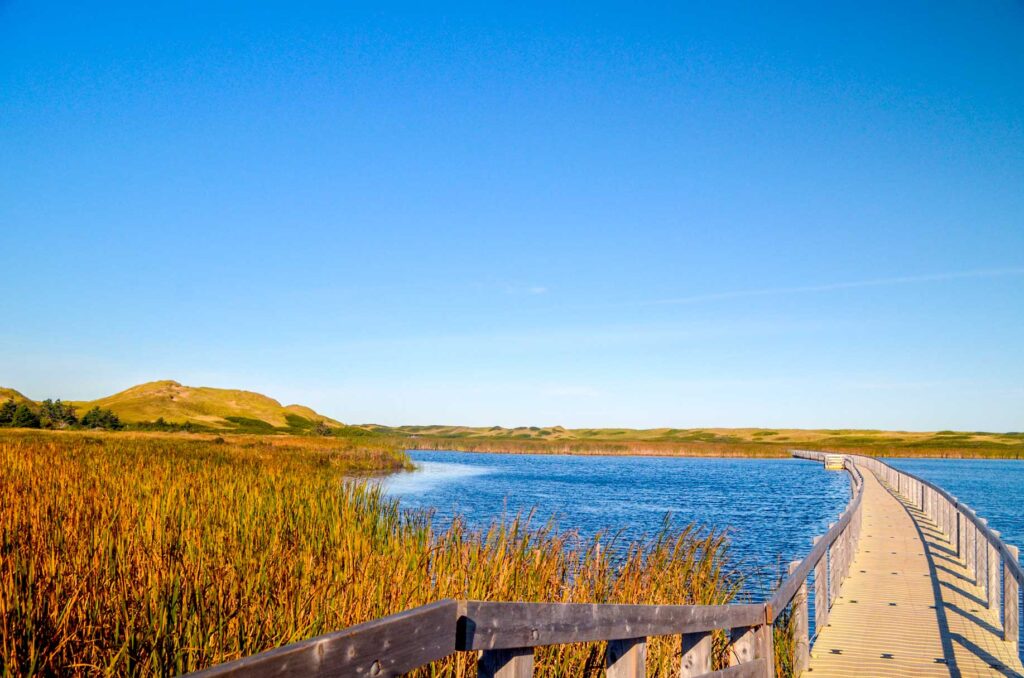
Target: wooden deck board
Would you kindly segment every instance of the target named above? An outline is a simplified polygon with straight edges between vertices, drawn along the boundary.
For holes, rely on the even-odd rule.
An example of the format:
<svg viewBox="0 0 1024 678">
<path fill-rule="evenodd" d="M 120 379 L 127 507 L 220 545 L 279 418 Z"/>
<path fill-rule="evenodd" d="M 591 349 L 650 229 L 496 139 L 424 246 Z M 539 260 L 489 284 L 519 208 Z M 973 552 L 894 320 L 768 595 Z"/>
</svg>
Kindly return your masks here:
<svg viewBox="0 0 1024 678">
<path fill-rule="evenodd" d="M 850 676 L 1024 676 L 1024 669 L 1012 644 L 1002 640 L 998 609 L 986 608 L 984 581 L 979 587 L 945 535 L 907 500 L 895 497 L 870 471 L 862 468 L 865 484 L 862 533 L 859 546 L 841 594 L 832 607 L 828 625 L 819 632 L 811 653 L 810 675 L 843 677 Z"/>
</svg>

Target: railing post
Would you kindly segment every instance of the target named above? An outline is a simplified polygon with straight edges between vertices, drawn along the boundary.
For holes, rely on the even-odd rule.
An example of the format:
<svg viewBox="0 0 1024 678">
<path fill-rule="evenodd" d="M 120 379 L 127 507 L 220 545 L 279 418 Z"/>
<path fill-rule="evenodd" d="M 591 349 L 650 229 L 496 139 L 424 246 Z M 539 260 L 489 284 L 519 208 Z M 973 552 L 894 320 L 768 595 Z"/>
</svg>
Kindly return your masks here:
<svg viewBox="0 0 1024 678">
<path fill-rule="evenodd" d="M 710 632 L 682 634 L 682 656 L 680 672 L 680 678 L 694 678 L 711 672 L 712 668 L 713 637 Z"/>
<path fill-rule="evenodd" d="M 1004 611 L 1003 630 L 1003 639 L 1012 642 L 1014 647 L 1017 647 L 1019 639 L 1019 586 L 1016 578 L 1007 561 L 1003 570 L 1003 607 Z M 1007 544 L 1007 548 L 1014 561 L 1018 561 L 1018 548 Z"/>
<path fill-rule="evenodd" d="M 839 594 L 839 583 L 838 576 L 839 570 L 837 560 L 837 542 L 833 541 L 829 546 L 827 550 L 828 554 L 829 586 L 828 597 L 829 608 L 831 608 Z M 829 523 L 829 531 L 833 528 L 836 523 Z"/>
<path fill-rule="evenodd" d="M 743 628 L 732 629 L 730 635 L 731 637 L 728 654 L 728 662 L 729 666 L 736 666 L 750 661 L 754 659 L 756 655 L 756 627 L 741 627 Z"/>
<path fill-rule="evenodd" d="M 964 555 L 964 550 L 962 540 L 961 516 L 959 508 L 955 505 L 953 507 L 953 522 L 952 526 L 956 533 L 956 538 L 955 542 L 956 546 L 956 554 L 958 558 L 962 558 Z"/>
<path fill-rule="evenodd" d="M 738 666 L 759 659 L 764 659 L 766 668 L 765 675 L 769 678 L 774 678 L 774 649 L 773 628 L 771 624 L 766 623 L 756 626 L 731 629 L 731 641 L 729 649 L 729 667 Z"/>
<path fill-rule="evenodd" d="M 953 507 L 949 502 L 949 500 L 944 497 L 942 499 L 942 534 L 946 535 L 946 539 L 949 543 L 949 547 L 953 545 L 953 530 L 949 523 L 949 518 L 952 517 L 949 512 L 949 509 Z"/>
<path fill-rule="evenodd" d="M 533 672 L 534 652 L 532 648 L 518 648 L 512 649 L 488 650 L 483 652 L 478 662 L 478 678 L 531 678 Z"/>
<path fill-rule="evenodd" d="M 816 636 L 827 623 L 829 605 L 828 594 L 827 561 L 827 550 L 817 562 L 814 569 L 815 575 L 814 594 L 815 616 L 815 630 Z M 812 545 L 820 541 L 823 537 L 819 536 L 813 538 Z"/>
<path fill-rule="evenodd" d="M 1000 596 L 999 585 L 1001 561 L 999 552 L 994 545 L 986 540 L 986 544 L 988 553 L 988 565 L 987 569 L 988 581 L 988 594 L 987 598 L 990 608 L 994 608 L 998 611 L 1000 607 Z M 992 530 L 993 537 L 998 537 L 1000 533 Z"/>
<path fill-rule="evenodd" d="M 766 623 L 758 627 L 755 634 L 757 640 L 756 657 L 764 659 L 766 667 L 765 674 L 766 678 L 775 678 L 774 643 L 774 625 L 766 619 Z"/>
<path fill-rule="evenodd" d="M 608 641 L 606 652 L 606 678 L 645 678 L 646 652 L 646 638 L 633 638 L 635 639 L 615 640 Z"/>
<path fill-rule="evenodd" d="M 964 552 L 964 559 L 966 568 L 971 574 L 975 584 L 977 584 L 976 547 L 977 532 L 974 523 L 968 519 L 968 517 L 965 513 Z"/>
<path fill-rule="evenodd" d="M 985 581 L 982 576 L 985 559 L 983 549 L 986 542 L 983 536 L 981 529 L 975 524 L 975 581 L 976 585 L 984 587 Z M 983 522 L 981 518 L 979 522 Z"/>
<path fill-rule="evenodd" d="M 792 612 L 794 621 L 794 674 L 799 675 L 806 670 L 809 664 L 809 624 L 808 613 L 807 584 L 805 578 L 793 602 Z M 799 566 L 801 561 L 793 561 L 789 565 L 788 572 L 791 576 Z"/>
</svg>

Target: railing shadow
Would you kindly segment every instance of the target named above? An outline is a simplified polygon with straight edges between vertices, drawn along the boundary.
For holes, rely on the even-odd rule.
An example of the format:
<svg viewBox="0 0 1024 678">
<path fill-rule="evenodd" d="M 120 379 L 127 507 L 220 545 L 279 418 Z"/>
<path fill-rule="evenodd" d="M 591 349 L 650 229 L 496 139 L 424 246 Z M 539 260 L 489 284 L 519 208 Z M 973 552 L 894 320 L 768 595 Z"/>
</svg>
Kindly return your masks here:
<svg viewBox="0 0 1024 678">
<path fill-rule="evenodd" d="M 950 630 L 942 594 L 942 589 L 935 566 L 932 541 L 926 537 L 921 523 L 916 519 L 906 498 L 902 496 L 897 492 L 886 482 L 879 477 L 881 483 L 900 504 L 910 518 L 924 546 L 925 557 L 929 567 L 929 575 L 935 604 L 936 616 L 940 634 L 940 640 L 943 653 L 943 658 L 952 678 L 960 678 L 962 674 L 956 663 L 955 650 L 952 643 L 952 634 Z"/>
<path fill-rule="evenodd" d="M 960 634 L 952 634 L 951 638 L 967 650 L 987 663 L 991 669 L 1005 676 L 1020 678 L 1021 674 L 1004 665 L 1000 659 L 992 655 L 984 649 Z"/>
<path fill-rule="evenodd" d="M 945 566 L 942 561 L 962 568 L 963 564 L 957 557 L 956 550 L 945 546 L 942 542 L 950 544 L 949 538 L 931 523 L 932 519 L 883 481 L 883 485 L 898 500 L 911 518 L 924 546 L 935 603 L 936 614 L 944 656 L 951 676 L 960 676 L 961 672 L 956 663 L 953 641 L 988 665 L 992 670 L 1007 676 L 1018 676 L 1022 675 L 1005 665 L 1003 661 L 961 634 L 952 632 L 947 614 L 955 613 L 975 626 L 979 632 L 990 634 L 998 638 L 1002 636 L 1002 629 L 956 604 L 945 601 L 944 589 L 957 593 L 980 606 L 987 606 L 987 601 L 939 577 L 939 571 L 975 585 L 977 582 Z"/>
</svg>

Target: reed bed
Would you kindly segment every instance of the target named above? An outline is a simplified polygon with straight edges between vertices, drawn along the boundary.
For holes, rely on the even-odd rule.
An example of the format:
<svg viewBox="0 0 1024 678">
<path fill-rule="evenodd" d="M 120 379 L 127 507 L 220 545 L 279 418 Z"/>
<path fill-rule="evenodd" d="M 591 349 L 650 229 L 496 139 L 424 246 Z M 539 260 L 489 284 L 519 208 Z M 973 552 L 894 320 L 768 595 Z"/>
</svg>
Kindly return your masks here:
<svg viewBox="0 0 1024 678">
<path fill-rule="evenodd" d="M 605 537 L 585 541 L 522 515 L 498 521 L 485 531 L 471 531 L 460 520 L 444 530 L 435 529 L 430 514 L 405 512 L 371 485 L 350 481 L 352 471 L 404 466 L 402 452 L 332 447 L 328 444 L 234 439 L 223 441 L 195 437 L 37 434 L 0 437 L 0 674 L 7 676 L 64 675 L 171 675 L 202 668 L 447 597 L 532 601 L 726 604 L 736 596 L 741 582 L 729 573 L 726 538 L 689 527 L 618 549 Z M 570 645 L 537 652 L 541 675 L 593 674 L 603 662 L 603 645 Z M 650 674 L 668 676 L 679 656 L 678 639 L 654 639 L 650 649 Z M 473 676 L 475 657 L 466 654 L 423 669 L 421 675 Z"/>
</svg>

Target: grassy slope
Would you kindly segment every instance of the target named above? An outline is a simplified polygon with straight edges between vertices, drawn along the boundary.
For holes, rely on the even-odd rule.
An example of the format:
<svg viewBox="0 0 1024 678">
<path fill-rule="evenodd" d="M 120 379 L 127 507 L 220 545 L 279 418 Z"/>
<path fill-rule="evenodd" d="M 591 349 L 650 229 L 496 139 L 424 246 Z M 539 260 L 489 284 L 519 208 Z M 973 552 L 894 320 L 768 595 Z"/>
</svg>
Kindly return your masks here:
<svg viewBox="0 0 1024 678">
<path fill-rule="evenodd" d="M 167 422 L 182 424 L 190 423 L 213 429 L 243 429 L 273 433 L 275 428 L 299 430 L 312 427 L 318 421 L 324 421 L 332 427 L 339 428 L 344 424 L 300 405 L 283 406 L 280 402 L 261 394 L 239 390 L 184 386 L 173 380 L 145 383 L 97 400 L 73 402 L 80 414 L 95 406 L 112 409 L 125 423 L 152 421 L 162 417 Z M 18 402 L 32 402 L 16 391 L 0 388 L 0 401 L 12 396 Z"/>
<path fill-rule="evenodd" d="M 0 402 L 5 402 L 8 400 L 12 400 L 17 404 L 32 404 L 32 401 L 16 390 L 8 388 L 0 387 Z"/>
<path fill-rule="evenodd" d="M 207 426 L 218 427 L 230 426 L 229 416 L 263 421 L 275 427 L 288 427 L 287 414 L 296 414 L 312 420 L 322 419 L 339 427 L 341 423 L 322 416 L 307 408 L 299 408 L 299 412 L 283 407 L 278 401 L 261 394 L 239 390 L 184 386 L 174 381 L 158 381 L 139 385 L 113 395 L 91 402 L 75 403 L 82 408 L 97 406 L 111 409 L 126 422 L 150 421 L 162 416 L 167 421 L 182 423 L 187 421 Z"/>
</svg>

